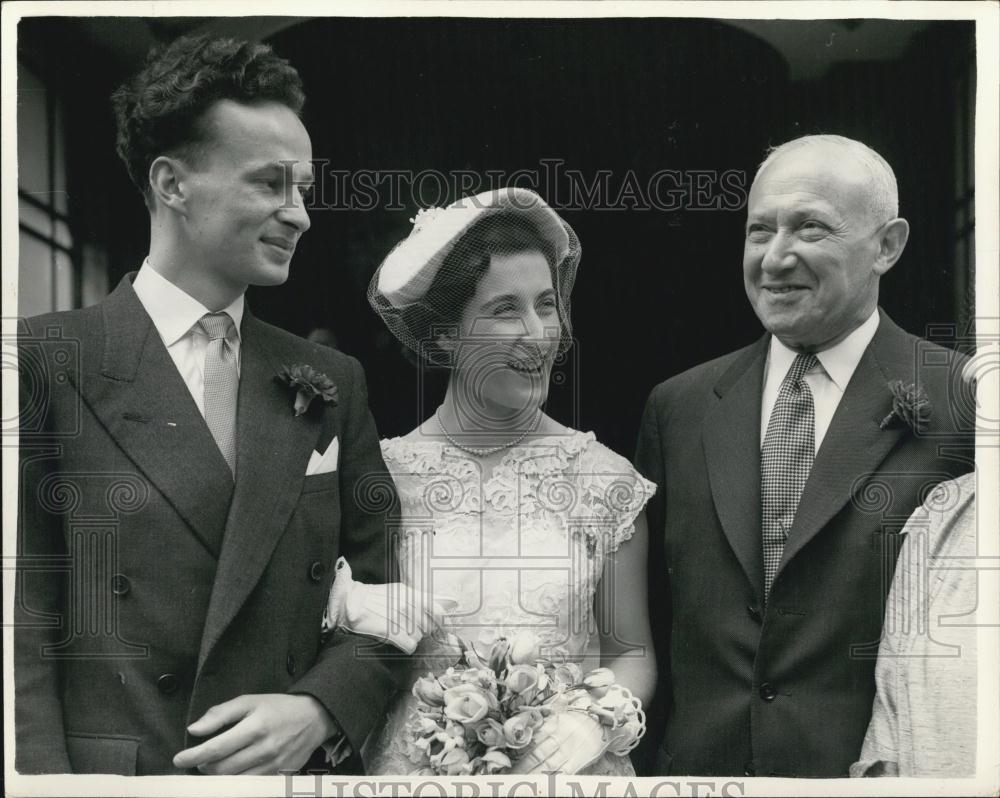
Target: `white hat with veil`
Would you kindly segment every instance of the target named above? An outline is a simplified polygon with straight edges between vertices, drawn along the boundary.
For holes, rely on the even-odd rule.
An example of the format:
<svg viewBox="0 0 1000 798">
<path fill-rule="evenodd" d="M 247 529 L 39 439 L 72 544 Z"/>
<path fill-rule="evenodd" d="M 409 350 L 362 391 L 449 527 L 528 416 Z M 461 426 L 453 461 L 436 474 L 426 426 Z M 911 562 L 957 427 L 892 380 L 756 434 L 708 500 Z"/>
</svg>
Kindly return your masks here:
<svg viewBox="0 0 1000 798">
<path fill-rule="evenodd" d="M 463 198 L 446 207 L 421 210 L 413 220 L 414 226 L 408 237 L 393 248 L 373 276 L 368 291 L 369 302 L 395 336 L 406 346 L 425 359 L 430 359 L 438 326 L 462 310 L 455 306 L 466 300 L 458 286 L 468 261 L 496 254 L 538 248 L 544 254 L 550 265 L 560 320 L 560 352 L 571 345 L 570 296 L 581 254 L 580 242 L 571 227 L 534 192 L 524 188 L 506 187 Z"/>
</svg>

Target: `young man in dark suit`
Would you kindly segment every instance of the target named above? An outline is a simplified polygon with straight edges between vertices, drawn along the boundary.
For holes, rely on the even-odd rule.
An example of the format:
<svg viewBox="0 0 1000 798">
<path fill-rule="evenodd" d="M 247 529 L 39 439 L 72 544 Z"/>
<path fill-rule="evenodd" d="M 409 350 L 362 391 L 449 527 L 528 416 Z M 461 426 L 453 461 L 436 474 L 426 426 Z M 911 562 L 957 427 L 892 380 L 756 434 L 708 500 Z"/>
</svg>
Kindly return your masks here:
<svg viewBox="0 0 1000 798">
<path fill-rule="evenodd" d="M 875 660 L 902 524 L 934 484 L 972 469 L 971 437 L 960 432 L 954 407 L 961 390 L 961 356 L 905 333 L 878 307 L 879 280 L 899 259 L 908 238 L 908 223 L 899 217 L 896 183 L 890 166 L 865 144 L 835 136 L 810 136 L 778 146 L 760 167 L 749 195 L 743 279 L 749 299 L 767 332 L 757 343 L 682 373 L 654 388 L 646 407 L 636 457 L 638 468 L 660 488 L 649 508 L 651 617 L 661 666 L 657 700 L 650 712 L 652 735 L 663 734 L 652 774 L 841 777 L 858 757 L 872 707 Z"/>
<path fill-rule="evenodd" d="M 243 300 L 246 287 L 283 284 L 298 240 L 310 226 L 302 195 L 312 181 L 311 141 L 299 118 L 304 96 L 298 73 L 263 44 L 186 37 L 151 55 L 141 72 L 115 94 L 119 151 L 150 212 L 149 258 L 106 299 L 91 308 L 30 318 L 20 326 L 21 450 L 15 649 L 17 768 L 21 773 L 258 774 L 298 769 L 324 748 L 337 758 L 359 750 L 395 686 L 391 666 L 364 639 L 338 632 L 321 639 L 321 623 L 338 555 L 346 557 L 357 580 L 377 584 L 395 578 L 384 521 L 395 500 L 367 402 L 363 372 L 356 360 L 256 320 Z"/>
</svg>

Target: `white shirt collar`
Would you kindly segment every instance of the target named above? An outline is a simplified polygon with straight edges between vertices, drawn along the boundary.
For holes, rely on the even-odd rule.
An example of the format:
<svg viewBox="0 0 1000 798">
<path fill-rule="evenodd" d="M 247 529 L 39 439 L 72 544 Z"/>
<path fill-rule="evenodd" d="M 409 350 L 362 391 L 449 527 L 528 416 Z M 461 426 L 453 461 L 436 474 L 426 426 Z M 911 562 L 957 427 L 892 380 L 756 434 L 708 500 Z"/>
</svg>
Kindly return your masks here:
<svg viewBox="0 0 1000 798">
<path fill-rule="evenodd" d="M 170 347 L 186 334 L 209 310 L 197 300 L 157 272 L 147 258 L 143 263 L 133 283 L 134 290 L 166 346 Z M 222 310 L 233 319 L 237 336 L 239 336 L 244 307 L 244 296 L 240 295 L 235 301 Z"/>
<path fill-rule="evenodd" d="M 877 307 L 866 321 L 853 331 L 843 340 L 830 348 L 817 353 L 816 356 L 826 373 L 841 392 L 844 392 L 862 356 L 875 334 L 879 324 L 879 315 Z M 769 354 L 771 368 L 781 375 L 786 375 L 798 353 L 783 344 L 776 336 L 772 335 Z"/>
</svg>

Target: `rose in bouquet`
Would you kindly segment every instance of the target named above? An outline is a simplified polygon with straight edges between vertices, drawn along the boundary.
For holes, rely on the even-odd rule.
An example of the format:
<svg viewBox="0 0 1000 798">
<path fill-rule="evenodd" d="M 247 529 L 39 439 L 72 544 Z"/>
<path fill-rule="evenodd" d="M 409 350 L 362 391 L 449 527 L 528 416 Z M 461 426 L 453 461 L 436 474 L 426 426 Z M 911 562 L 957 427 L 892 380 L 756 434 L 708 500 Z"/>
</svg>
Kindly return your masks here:
<svg viewBox="0 0 1000 798">
<path fill-rule="evenodd" d="M 624 756 L 635 746 L 646 728 L 640 702 L 628 690 L 616 685 L 613 672 L 603 667 L 584 674 L 580 666 L 562 657 L 542 659 L 537 639 L 531 632 L 523 632 L 510 639 L 499 637 L 485 656 L 460 641 L 461 659 L 442 673 L 420 677 L 411 689 L 417 702 L 405 728 L 405 746 L 416 773 L 426 775 L 477 775 L 509 772 L 514 764 L 528 751 L 548 718 L 560 713 L 583 712 L 601 723 L 605 750 Z"/>
</svg>

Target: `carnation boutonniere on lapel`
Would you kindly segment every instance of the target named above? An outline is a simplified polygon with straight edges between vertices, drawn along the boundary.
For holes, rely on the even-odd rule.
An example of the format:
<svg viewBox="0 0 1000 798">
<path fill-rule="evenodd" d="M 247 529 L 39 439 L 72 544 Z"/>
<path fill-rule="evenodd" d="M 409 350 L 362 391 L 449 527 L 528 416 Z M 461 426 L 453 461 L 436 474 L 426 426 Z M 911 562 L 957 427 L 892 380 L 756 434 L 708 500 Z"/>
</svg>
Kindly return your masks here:
<svg viewBox="0 0 1000 798">
<path fill-rule="evenodd" d="M 915 433 L 919 434 L 930 417 L 931 405 L 923 387 L 918 384 L 911 383 L 905 386 L 901 380 L 894 380 L 887 384 L 892 396 L 892 410 L 880 423 L 880 429 L 884 430 L 904 423 Z"/>
<path fill-rule="evenodd" d="M 308 409 L 314 398 L 320 397 L 324 403 L 336 406 L 338 402 L 338 388 L 327 375 L 305 364 L 294 364 L 290 366 L 282 366 L 282 370 L 276 379 L 296 391 L 293 408 L 295 417 L 303 415 Z"/>
</svg>

